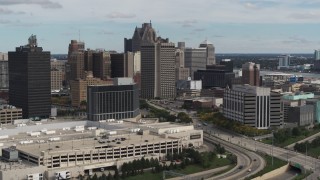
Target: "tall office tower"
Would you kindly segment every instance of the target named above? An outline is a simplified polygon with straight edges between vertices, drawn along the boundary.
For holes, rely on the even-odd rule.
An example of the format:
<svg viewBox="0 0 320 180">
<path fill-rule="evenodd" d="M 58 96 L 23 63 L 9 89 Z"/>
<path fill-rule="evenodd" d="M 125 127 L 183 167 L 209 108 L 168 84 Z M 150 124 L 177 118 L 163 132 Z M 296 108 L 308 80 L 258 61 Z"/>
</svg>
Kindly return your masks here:
<svg viewBox="0 0 320 180">
<path fill-rule="evenodd" d="M 316 50 L 315 49 L 314 56 L 315 60 L 320 60 L 320 49 Z"/>
<path fill-rule="evenodd" d="M 100 51 L 98 50 L 92 54 L 92 67 L 93 75 L 95 78 L 99 78 L 103 80 L 105 80 L 111 78 L 111 66 L 110 53 L 109 53 L 105 51 Z"/>
<path fill-rule="evenodd" d="M 190 75 L 193 79 L 194 75 L 194 71 L 195 72 L 198 70 L 204 70 L 206 69 L 206 65 L 210 65 L 215 64 L 215 49 L 213 45 L 213 44 L 206 40 L 199 45 L 199 48 L 185 48 L 185 67 L 190 69 Z"/>
<path fill-rule="evenodd" d="M 60 60 L 54 59 L 50 61 L 51 69 L 51 92 L 59 92 L 63 87 L 63 83 L 65 80 L 65 67 L 66 61 L 64 60 Z"/>
<path fill-rule="evenodd" d="M 278 57 L 279 61 L 279 64 L 278 69 L 285 68 L 289 68 L 290 64 L 290 55 L 282 55 Z"/>
<path fill-rule="evenodd" d="M 71 40 L 71 41 L 68 47 L 68 54 L 69 56 L 72 52 L 83 51 L 85 50 L 85 43 L 83 42 L 79 42 L 76 40 Z"/>
<path fill-rule="evenodd" d="M 134 74 L 134 53 L 130 52 L 127 52 L 125 53 L 111 54 L 111 76 L 112 78 L 123 77 L 130 77 L 132 78 Z"/>
<path fill-rule="evenodd" d="M 0 90 L 8 90 L 9 88 L 9 80 L 8 63 L 8 54 L 6 53 L 0 53 Z"/>
<path fill-rule="evenodd" d="M 130 39 L 124 38 L 124 51 L 125 53 L 129 51 L 130 52 L 132 52 L 132 39 Z"/>
<path fill-rule="evenodd" d="M 199 46 L 199 48 L 206 48 L 206 51 L 207 65 L 211 65 L 216 64 L 215 57 L 215 48 L 212 43 L 207 40 L 203 41 Z"/>
<path fill-rule="evenodd" d="M 242 80 L 243 84 L 248 84 L 252 86 L 260 86 L 260 64 L 256 64 L 251 62 L 248 62 L 242 65 Z"/>
<path fill-rule="evenodd" d="M 223 102 L 223 113 L 226 118 L 260 129 L 267 129 L 272 126 L 278 126 L 282 125 L 283 121 L 281 111 L 281 102 L 280 104 L 281 94 L 271 92 L 269 88 L 259 87 L 247 85 L 235 85 L 230 89 L 226 89 L 224 93 Z"/>
<path fill-rule="evenodd" d="M 189 68 L 185 68 L 184 65 L 185 58 L 184 57 L 184 50 L 183 48 L 181 49 L 176 49 L 176 63 L 175 67 L 176 75 L 176 81 L 181 80 L 187 80 L 189 77 L 190 71 L 189 73 Z"/>
<path fill-rule="evenodd" d="M 89 49 L 85 51 L 84 54 L 84 70 L 87 71 L 93 71 L 93 66 L 92 68 L 93 64 L 93 57 L 92 57 L 94 52 L 96 51 Z"/>
<path fill-rule="evenodd" d="M 133 53 L 133 77 L 134 81 L 138 86 L 139 90 L 141 87 L 141 52 L 139 51 Z"/>
<path fill-rule="evenodd" d="M 17 47 L 15 52 L 9 52 L 8 58 L 9 64 L 9 103 L 23 110 L 23 118 L 48 118 L 51 112 L 51 105 L 50 82 L 50 51 L 43 51 L 42 47 L 37 47 L 37 40 L 35 35 L 32 35 L 28 40 L 28 44 L 24 46 Z"/>
<path fill-rule="evenodd" d="M 80 78 L 84 78 L 85 74 L 84 73 L 84 50 L 85 46 L 84 42 L 79 42 L 75 40 L 71 40 L 71 43 L 69 44 L 68 53 L 68 61 L 66 65 L 67 81 L 72 80 L 78 79 Z"/>
<path fill-rule="evenodd" d="M 173 98 L 176 96 L 175 79 L 175 47 L 174 43 L 169 43 L 167 39 L 167 42 L 161 42 L 161 41 L 154 43 L 143 43 L 141 47 L 141 98 L 155 98 L 157 97 L 162 98 Z"/>
<path fill-rule="evenodd" d="M 97 121 L 109 119 L 122 119 L 135 118 L 140 115 L 139 104 L 139 93 L 138 86 L 132 82 L 132 78 L 116 78 L 116 82 L 112 85 L 106 86 L 104 85 L 88 86 L 88 90 L 87 94 L 88 100 L 87 107 L 88 115 L 88 119 L 92 121 Z"/>
<path fill-rule="evenodd" d="M 157 38 L 155 30 L 152 27 L 151 21 L 150 23 L 144 23 L 141 28 L 136 27 L 132 38 L 132 52 L 136 52 L 141 50 L 141 46 L 142 42 L 147 42 L 152 43 L 156 42 L 156 38 Z"/>
</svg>

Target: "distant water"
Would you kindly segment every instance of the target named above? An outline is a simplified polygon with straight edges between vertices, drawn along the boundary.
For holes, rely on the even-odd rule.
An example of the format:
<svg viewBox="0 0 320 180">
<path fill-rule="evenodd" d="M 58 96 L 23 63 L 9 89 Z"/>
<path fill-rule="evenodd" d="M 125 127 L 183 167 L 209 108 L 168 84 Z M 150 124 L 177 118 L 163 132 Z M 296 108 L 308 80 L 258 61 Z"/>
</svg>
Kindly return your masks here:
<svg viewBox="0 0 320 180">
<path fill-rule="evenodd" d="M 277 73 L 281 73 L 292 74 L 297 76 L 301 76 L 305 78 L 306 79 L 320 79 L 320 74 L 312 73 L 306 73 L 292 72 L 288 72 L 272 71 L 260 71 L 260 75 L 263 75 L 261 76 L 268 74 Z"/>
</svg>

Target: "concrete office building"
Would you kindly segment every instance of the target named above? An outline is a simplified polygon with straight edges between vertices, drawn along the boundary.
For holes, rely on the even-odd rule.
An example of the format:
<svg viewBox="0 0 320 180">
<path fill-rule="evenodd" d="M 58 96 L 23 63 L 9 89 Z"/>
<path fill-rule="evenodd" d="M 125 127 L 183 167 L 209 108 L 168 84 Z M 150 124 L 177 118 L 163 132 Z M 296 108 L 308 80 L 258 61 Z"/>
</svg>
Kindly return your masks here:
<svg viewBox="0 0 320 180">
<path fill-rule="evenodd" d="M 43 118 L 48 118 L 51 112 L 50 77 L 50 51 L 43 51 L 42 47 L 37 47 L 37 40 L 35 35 L 32 35 L 28 40 L 28 44 L 24 46 L 17 47 L 15 52 L 8 52 L 9 66 L 9 104 L 23 109 L 23 118 L 34 118 L 38 117 Z"/>
<path fill-rule="evenodd" d="M 93 53 L 96 51 L 89 49 L 87 49 L 84 53 L 84 70 L 87 71 L 93 71 Z"/>
<path fill-rule="evenodd" d="M 121 79 L 130 79 L 129 82 L 122 83 L 118 80 L 112 85 L 107 86 L 103 85 L 88 86 L 87 98 L 88 100 L 87 107 L 87 111 L 88 119 L 92 121 L 98 121 L 110 119 L 120 119 L 135 118 L 140 115 L 139 104 L 139 94 L 138 85 L 134 84 L 132 78 L 118 78 Z"/>
<path fill-rule="evenodd" d="M 59 92 L 63 87 L 63 83 L 65 80 L 65 69 L 66 61 L 64 60 L 58 60 L 54 59 L 50 61 L 51 69 L 51 92 Z"/>
<path fill-rule="evenodd" d="M 97 50 L 92 55 L 92 67 L 93 77 L 103 79 L 101 80 L 106 80 L 111 78 L 111 60 L 110 53 L 109 53 L 105 51 L 101 51 Z"/>
<path fill-rule="evenodd" d="M 204 70 L 206 69 L 206 65 L 210 65 L 215 64 L 215 49 L 212 43 L 206 40 L 200 44 L 199 47 L 200 48 L 185 48 L 184 52 L 185 60 L 185 67 L 190 69 L 190 77 L 194 78 L 194 72 L 196 72 L 198 70 Z"/>
<path fill-rule="evenodd" d="M 3 124 L 13 124 L 13 121 L 17 119 L 22 119 L 22 110 L 21 108 L 17 108 L 13 106 L 7 105 L 3 105 L 1 106 L 0 107 L 0 123 Z"/>
<path fill-rule="evenodd" d="M 320 123 L 320 99 L 307 99 L 306 102 L 307 105 L 312 105 L 314 110 L 314 123 Z"/>
<path fill-rule="evenodd" d="M 8 90 L 9 88 L 9 78 L 8 61 L 8 54 L 6 53 L 0 53 L 0 90 Z"/>
<path fill-rule="evenodd" d="M 316 50 L 315 49 L 314 56 L 315 61 L 316 60 L 320 60 L 320 49 Z"/>
<path fill-rule="evenodd" d="M 290 114 L 289 112 L 288 116 L 288 122 L 295 123 L 297 123 L 298 126 L 303 126 L 310 125 L 314 124 L 314 109 L 313 105 L 305 105 L 301 106 L 291 107 L 289 109 Z"/>
<path fill-rule="evenodd" d="M 280 101 L 281 97 L 280 94 L 276 93 L 270 92 L 270 88 L 259 87 L 247 85 L 235 85 L 230 89 L 226 89 L 224 93 L 223 102 L 223 113 L 226 118 L 260 129 L 267 129 L 273 126 L 278 126 L 282 125 L 281 105 Z"/>
<path fill-rule="evenodd" d="M 185 59 L 184 54 L 184 47 L 180 49 L 176 49 L 176 66 L 175 64 L 176 70 L 176 81 L 181 80 L 187 80 L 190 76 L 190 72 L 189 68 L 185 68 L 184 66 L 185 62 L 184 64 Z M 179 43 L 181 43 L 180 41 Z"/>
<path fill-rule="evenodd" d="M 223 88 L 231 85 L 231 80 L 235 77 L 235 73 L 231 72 L 228 72 L 224 70 L 220 70 L 208 69 L 206 70 L 199 70 L 195 72 L 194 73 L 194 79 L 197 80 L 202 80 L 202 85 L 203 89 L 206 89 L 214 87 L 223 87 Z"/>
<path fill-rule="evenodd" d="M 290 55 L 282 55 L 278 57 L 279 61 L 278 69 L 282 69 L 283 68 L 288 69 L 290 66 Z"/>
<path fill-rule="evenodd" d="M 101 168 L 107 169 L 113 166 L 120 169 L 123 163 L 132 161 L 143 157 L 150 160 L 151 158 L 156 159 L 163 158 L 169 153 L 177 152 L 179 154 L 183 149 L 188 148 L 190 144 L 195 147 L 200 147 L 203 143 L 203 131 L 194 129 L 193 125 L 184 125 L 172 123 L 153 123 L 142 119 L 141 123 L 131 123 L 123 121 L 107 122 L 84 121 L 60 122 L 47 123 L 39 125 L 30 125 L 20 128 L 8 129 L 6 133 L 11 132 L 10 136 L 13 140 L 13 142 L 4 141 L 4 147 L 10 147 L 11 144 L 16 144 L 16 151 L 18 151 L 18 158 L 22 160 L 21 163 L 9 163 L 0 159 L 0 179 L 25 179 L 29 178 L 58 179 L 59 173 L 61 179 L 75 179 L 82 175 L 88 176 L 89 172 L 100 171 Z M 33 137 L 34 141 L 26 141 L 25 137 L 31 136 L 30 131 L 35 131 L 41 134 L 41 138 Z M 46 132 L 58 134 L 63 133 L 63 136 L 47 135 Z M 17 155 L 11 154 L 11 159 L 16 159 Z M 83 139 L 72 139 L 76 136 Z M 48 131 L 40 132 L 45 129 Z"/>
<path fill-rule="evenodd" d="M 72 106 L 76 107 L 80 107 L 81 106 L 81 102 L 86 101 L 87 101 L 87 86 L 92 85 L 108 85 L 113 84 L 112 82 L 108 81 L 104 81 L 99 78 L 94 78 L 91 72 L 88 72 L 88 74 L 86 78 L 84 79 L 79 79 L 70 81 L 71 95 L 71 102 Z"/>
<path fill-rule="evenodd" d="M 127 52 L 125 53 L 111 54 L 111 76 L 112 78 L 123 77 L 131 77 L 131 79 L 134 75 L 134 53 L 130 52 Z"/>
<path fill-rule="evenodd" d="M 242 65 L 242 83 L 244 84 L 248 84 L 252 86 L 260 86 L 260 64 L 256 64 L 251 62 L 248 62 Z"/>
<path fill-rule="evenodd" d="M 148 43 L 142 44 L 141 49 L 141 97 L 144 98 L 152 99 L 156 97 L 163 98 L 173 98 L 176 96 L 175 77 L 175 47 L 174 43 L 169 43 L 167 39 L 167 42 L 160 42 L 160 41 L 153 43 Z"/>
<path fill-rule="evenodd" d="M 85 43 L 83 42 L 79 42 L 76 40 L 71 40 L 68 50 L 68 61 L 66 65 L 66 69 L 67 81 L 72 80 L 80 79 L 85 77 L 84 68 L 84 59 Z"/>
</svg>

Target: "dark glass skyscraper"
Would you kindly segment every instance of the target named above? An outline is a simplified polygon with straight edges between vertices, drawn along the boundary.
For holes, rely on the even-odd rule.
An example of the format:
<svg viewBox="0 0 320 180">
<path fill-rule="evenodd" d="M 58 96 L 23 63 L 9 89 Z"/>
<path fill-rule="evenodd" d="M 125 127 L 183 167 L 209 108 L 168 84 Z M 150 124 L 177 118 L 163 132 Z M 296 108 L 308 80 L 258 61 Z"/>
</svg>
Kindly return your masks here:
<svg viewBox="0 0 320 180">
<path fill-rule="evenodd" d="M 29 43 L 24 46 L 17 47 L 15 52 L 8 52 L 9 70 L 9 103 L 17 107 L 22 108 L 23 112 L 23 118 L 45 118 L 49 117 L 51 110 L 51 93 L 50 66 L 50 51 L 43 51 L 42 47 L 37 47 L 36 36 L 32 35 L 29 39 Z"/>
</svg>

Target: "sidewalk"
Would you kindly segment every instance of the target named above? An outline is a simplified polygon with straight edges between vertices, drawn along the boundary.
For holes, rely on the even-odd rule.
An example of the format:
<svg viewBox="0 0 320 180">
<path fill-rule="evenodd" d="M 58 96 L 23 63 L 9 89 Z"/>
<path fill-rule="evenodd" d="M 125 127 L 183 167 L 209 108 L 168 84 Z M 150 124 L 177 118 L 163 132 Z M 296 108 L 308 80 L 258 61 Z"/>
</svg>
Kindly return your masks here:
<svg viewBox="0 0 320 180">
<path fill-rule="evenodd" d="M 319 136 L 320 136 L 320 132 L 317 133 L 304 139 L 297 142 L 291 144 L 287 146 L 286 147 L 286 148 L 293 149 L 294 145 L 297 143 L 302 143 L 306 141 L 312 140 Z"/>
</svg>

